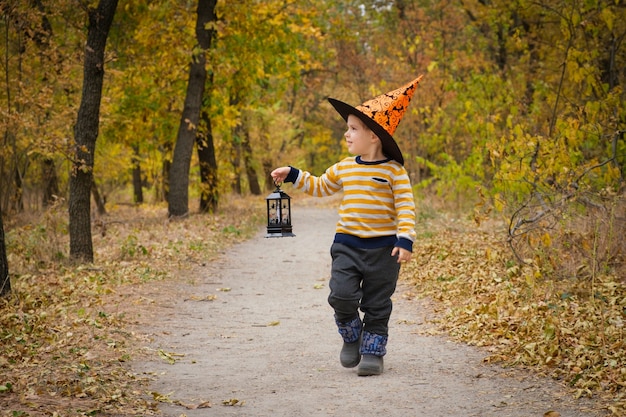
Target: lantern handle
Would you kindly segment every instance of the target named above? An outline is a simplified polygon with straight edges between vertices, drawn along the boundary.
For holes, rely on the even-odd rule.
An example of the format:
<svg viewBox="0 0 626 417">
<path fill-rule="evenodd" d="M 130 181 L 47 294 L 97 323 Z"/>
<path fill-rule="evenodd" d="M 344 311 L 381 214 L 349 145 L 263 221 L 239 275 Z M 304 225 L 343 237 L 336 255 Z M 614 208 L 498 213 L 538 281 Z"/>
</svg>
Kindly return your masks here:
<svg viewBox="0 0 626 417">
<path fill-rule="evenodd" d="M 279 189 L 280 189 L 281 184 L 282 186 L 283 181 L 281 181 L 273 180 L 274 184 L 278 190 Z"/>
</svg>

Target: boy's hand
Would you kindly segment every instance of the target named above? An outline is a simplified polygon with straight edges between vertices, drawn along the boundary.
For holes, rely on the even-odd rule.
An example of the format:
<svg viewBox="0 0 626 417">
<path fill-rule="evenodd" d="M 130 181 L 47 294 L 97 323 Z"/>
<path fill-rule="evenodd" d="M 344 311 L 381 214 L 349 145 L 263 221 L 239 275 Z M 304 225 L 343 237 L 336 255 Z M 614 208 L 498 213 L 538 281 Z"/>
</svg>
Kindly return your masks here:
<svg viewBox="0 0 626 417">
<path fill-rule="evenodd" d="M 412 254 L 413 253 L 405 249 L 398 247 L 394 247 L 391 254 L 393 256 L 397 256 L 397 262 L 400 263 L 404 263 L 410 261 Z"/>
<path fill-rule="evenodd" d="M 270 173 L 272 174 L 270 174 L 273 179 L 275 183 L 280 183 L 284 182 L 284 181 L 290 172 L 291 168 L 287 166 L 288 167 L 283 167 L 277 168 Z"/>
</svg>

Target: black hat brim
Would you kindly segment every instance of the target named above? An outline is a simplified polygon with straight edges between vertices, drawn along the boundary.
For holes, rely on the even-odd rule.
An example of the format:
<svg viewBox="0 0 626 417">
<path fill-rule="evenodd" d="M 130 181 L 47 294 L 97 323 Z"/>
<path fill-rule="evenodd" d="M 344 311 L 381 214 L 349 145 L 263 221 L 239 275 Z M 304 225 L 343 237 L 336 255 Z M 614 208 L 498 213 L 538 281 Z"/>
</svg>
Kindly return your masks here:
<svg viewBox="0 0 626 417">
<path fill-rule="evenodd" d="M 351 114 L 357 117 L 381 139 L 383 154 L 387 157 L 396 161 L 402 165 L 404 165 L 404 160 L 402 153 L 393 137 L 381 126 L 377 122 L 354 107 L 346 103 L 332 98 L 328 98 L 329 102 L 342 117 L 346 121 Z"/>
</svg>

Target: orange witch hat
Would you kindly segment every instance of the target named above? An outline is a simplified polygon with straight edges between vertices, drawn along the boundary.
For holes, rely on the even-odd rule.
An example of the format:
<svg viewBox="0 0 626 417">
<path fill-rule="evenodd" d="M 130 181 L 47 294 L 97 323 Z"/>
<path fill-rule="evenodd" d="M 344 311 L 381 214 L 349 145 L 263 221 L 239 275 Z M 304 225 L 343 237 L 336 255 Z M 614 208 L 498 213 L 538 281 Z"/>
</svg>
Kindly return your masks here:
<svg viewBox="0 0 626 417">
<path fill-rule="evenodd" d="M 351 106 L 336 99 L 330 98 L 328 100 L 342 117 L 346 120 L 350 114 L 357 116 L 378 136 L 382 143 L 383 152 L 387 157 L 395 160 L 403 165 L 404 159 L 400 150 L 392 135 L 395 131 L 403 116 L 417 87 L 423 76 L 421 74 L 419 77 L 407 84 L 399 88 L 385 94 L 380 95 L 356 107 Z"/>
</svg>

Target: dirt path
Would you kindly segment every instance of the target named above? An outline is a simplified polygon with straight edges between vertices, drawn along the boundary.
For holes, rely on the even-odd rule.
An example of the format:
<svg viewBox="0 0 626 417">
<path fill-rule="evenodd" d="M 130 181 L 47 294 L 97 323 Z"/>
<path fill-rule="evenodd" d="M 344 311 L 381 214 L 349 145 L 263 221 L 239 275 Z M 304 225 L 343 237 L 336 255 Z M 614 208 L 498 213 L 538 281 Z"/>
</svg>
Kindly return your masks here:
<svg viewBox="0 0 626 417">
<path fill-rule="evenodd" d="M 136 371 L 157 375 L 152 390 L 168 397 L 177 404 L 162 403 L 160 409 L 165 417 L 194 416 L 339 416 L 343 417 L 414 416 L 444 417 L 497 416 L 523 417 L 542 416 L 551 409 L 567 417 L 600 416 L 581 401 L 575 401 L 554 382 L 484 364 L 480 350 L 451 342 L 442 337 L 422 336 L 428 318 L 419 301 L 408 301 L 401 296 L 406 289 L 402 284 L 396 293 L 384 374 L 376 377 L 357 377 L 355 369 L 342 369 L 338 359 L 341 340 L 335 329 L 331 310 L 326 301 L 330 266 L 329 248 L 332 240 L 336 215 L 332 208 L 301 207 L 294 211 L 295 238 L 265 239 L 263 231 L 252 239 L 229 250 L 217 260 L 196 270 L 193 277 L 182 277 L 179 285 L 148 296 L 153 298 L 156 308 L 140 321 L 150 322 L 141 329 L 152 337 L 153 361 L 136 365 Z M 157 354 L 159 348 L 173 356 L 176 364 L 169 364 Z M 194 407 L 207 402 L 211 404 L 210 408 L 188 409 L 184 405 Z"/>
</svg>

